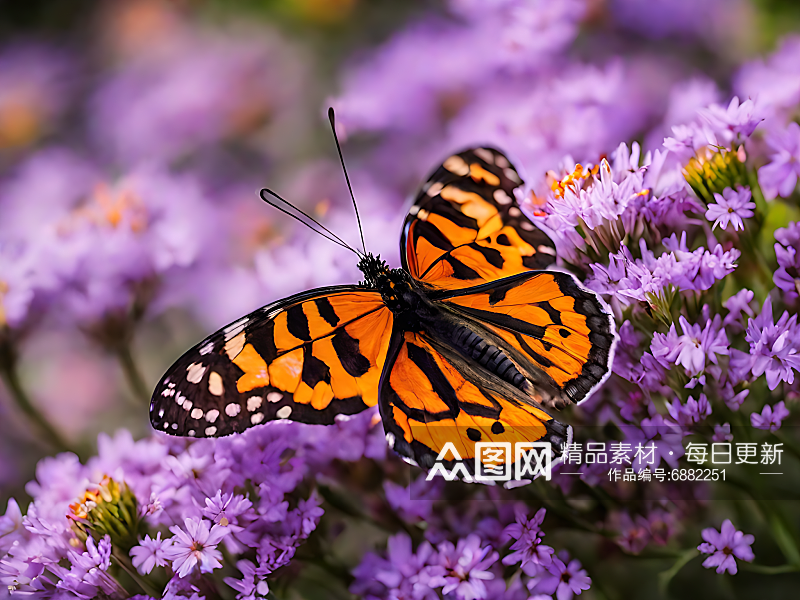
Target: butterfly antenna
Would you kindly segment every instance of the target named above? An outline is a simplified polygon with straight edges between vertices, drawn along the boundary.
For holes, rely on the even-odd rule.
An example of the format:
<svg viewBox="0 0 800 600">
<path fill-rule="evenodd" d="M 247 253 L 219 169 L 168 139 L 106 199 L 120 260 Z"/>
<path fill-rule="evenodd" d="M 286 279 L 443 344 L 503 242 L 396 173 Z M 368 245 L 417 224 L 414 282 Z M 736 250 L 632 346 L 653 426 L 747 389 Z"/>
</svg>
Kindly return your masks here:
<svg viewBox="0 0 800 600">
<path fill-rule="evenodd" d="M 365 255 L 367 253 L 364 239 L 363 230 L 357 205 L 346 167 L 338 137 L 336 133 L 335 122 L 335 116 L 333 107 L 329 107 L 328 111 L 328 115 L 337 149 L 351 198 L 352 199 L 356 215 L 362 243 L 362 245 Z"/>
<path fill-rule="evenodd" d="M 334 233 L 303 211 L 290 203 L 273 191 L 267 188 L 260 190 L 260 196 L 263 201 L 306 226 L 316 233 L 336 244 L 360 256 L 359 252 L 351 247 Z M 267 196 L 271 196 L 302 215 L 318 227 L 318 229 L 295 214 L 285 209 Z"/>
</svg>

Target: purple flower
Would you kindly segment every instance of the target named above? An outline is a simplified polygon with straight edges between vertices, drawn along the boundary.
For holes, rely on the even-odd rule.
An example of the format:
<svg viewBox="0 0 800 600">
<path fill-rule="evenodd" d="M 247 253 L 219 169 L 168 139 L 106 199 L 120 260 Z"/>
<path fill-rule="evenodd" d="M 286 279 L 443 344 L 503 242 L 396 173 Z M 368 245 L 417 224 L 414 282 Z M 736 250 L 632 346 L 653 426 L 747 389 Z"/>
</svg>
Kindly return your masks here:
<svg viewBox="0 0 800 600">
<path fill-rule="evenodd" d="M 503 532 L 503 536 L 515 540 L 511 547 L 512 553 L 503 558 L 502 563 L 508 565 L 519 563 L 521 568 L 531 575 L 538 571 L 539 566 L 546 567 L 551 563 L 554 550 L 548 546 L 541 544 L 544 533 L 540 528 L 546 513 L 544 508 L 539 509 L 531 519 L 527 519 L 525 511 L 518 507 L 515 511 L 516 522 L 507 526 Z"/>
<path fill-rule="evenodd" d="M 773 407 L 766 405 L 760 414 L 755 412 L 750 414 L 750 418 L 752 426 L 758 429 L 767 430 L 772 432 L 777 431 L 780 427 L 783 419 L 789 416 L 790 412 L 785 406 L 784 401 L 780 401 Z"/>
<path fill-rule="evenodd" d="M 765 373 L 767 381 L 770 390 L 774 390 L 782 380 L 790 384 L 794 382 L 794 370 L 800 371 L 800 354 L 798 350 L 798 338 L 799 334 L 796 314 L 789 317 L 788 311 L 784 313 L 777 323 L 773 322 L 771 298 L 767 297 L 762 308 L 761 314 L 754 319 L 749 320 L 747 331 L 745 338 L 750 344 L 752 374 L 757 377 Z"/>
<path fill-rule="evenodd" d="M 228 532 L 226 528 L 216 524 L 210 529 L 207 521 L 195 518 L 186 518 L 184 522 L 185 530 L 173 525 L 170 529 L 175 535 L 172 546 L 165 550 L 165 557 L 172 561 L 172 567 L 179 578 L 185 578 L 198 564 L 201 572 L 209 572 L 223 565 L 218 561 L 223 557 L 221 553 L 216 547 L 219 542 Z"/>
<path fill-rule="evenodd" d="M 49 565 L 49 570 L 61 578 L 57 585 L 59 589 L 69 592 L 81 598 L 89 598 L 104 594 L 112 595 L 120 593 L 120 585 L 106 572 L 110 566 L 111 546 L 110 537 L 106 534 L 97 544 L 90 535 L 85 542 L 86 552 L 80 553 L 71 548 L 68 552 L 69 561 L 71 565 L 69 570 L 61 566 Z"/>
<path fill-rule="evenodd" d="M 410 537 L 403 532 L 390 537 L 387 546 L 387 558 L 384 559 L 372 553 L 368 553 L 353 573 L 355 580 L 351 588 L 352 593 L 369 597 L 376 597 L 430 599 L 439 598 L 432 588 L 444 585 L 438 580 L 444 572 L 443 568 L 435 565 L 437 557 L 429 542 L 423 542 L 414 553 Z"/>
<path fill-rule="evenodd" d="M 492 579 L 496 576 L 487 569 L 497 561 L 498 553 L 493 551 L 490 545 L 481 547 L 482 541 L 476 534 L 471 534 L 464 539 L 460 539 L 455 547 L 451 542 L 443 542 L 438 547 L 438 557 L 437 564 L 443 569 L 443 573 L 431 578 L 430 585 L 435 587 L 443 586 L 442 593 L 446 595 L 452 593 L 460 600 L 474 600 L 487 598 L 487 592 L 484 581 Z"/>
<path fill-rule="evenodd" d="M 787 227 L 776 230 L 775 235 L 777 242 L 774 246 L 779 267 L 773 277 L 776 286 L 785 292 L 787 299 L 797 299 L 800 294 L 800 254 L 798 250 L 800 246 L 800 222 L 791 222 Z"/>
<path fill-rule="evenodd" d="M 6 511 L 4 515 L 0 517 L 0 555 L 6 554 L 14 542 L 24 539 L 23 515 L 16 500 L 11 497 L 8 502 Z"/>
<path fill-rule="evenodd" d="M 205 499 L 206 506 L 202 510 L 202 515 L 217 524 L 224 526 L 233 525 L 234 527 L 238 525 L 238 517 L 248 512 L 252 507 L 252 502 L 243 496 L 228 493 L 223 494 L 219 489 L 214 497 Z"/>
<path fill-rule="evenodd" d="M 435 507 L 434 503 L 440 496 L 444 488 L 444 483 L 440 477 L 428 482 L 424 473 L 410 483 L 408 487 L 401 486 L 389 480 L 383 481 L 384 492 L 388 503 L 404 520 L 413 521 L 420 519 L 429 520 Z"/>
<path fill-rule="evenodd" d="M 734 576 L 737 572 L 736 558 L 749 562 L 755 558 L 750 546 L 754 541 L 754 536 L 736 530 L 729 519 L 725 519 L 719 532 L 712 528 L 707 528 L 702 531 L 702 538 L 706 541 L 698 546 L 699 551 L 706 554 L 712 554 L 702 563 L 705 568 L 717 567 L 716 572 L 721 574 L 727 571 Z"/>
<path fill-rule="evenodd" d="M 639 554 L 647 545 L 650 539 L 650 525 L 646 519 L 640 515 L 636 516 L 635 520 L 631 518 L 629 514 L 626 512 L 620 516 L 620 535 L 616 540 L 617 544 L 625 551 L 631 554 Z"/>
<path fill-rule="evenodd" d="M 754 297 L 754 292 L 747 289 L 742 289 L 726 300 L 724 306 L 729 312 L 723 320 L 723 326 L 728 327 L 735 324 L 739 331 L 743 329 L 742 314 L 743 313 L 751 317 L 754 315 L 753 309 L 749 306 Z"/>
<path fill-rule="evenodd" d="M 271 126 L 287 117 L 298 104 L 304 67 L 298 64 L 292 46 L 271 32 L 262 30 L 256 35 L 236 35 L 225 38 L 188 29 L 170 37 L 170 51 L 139 55 L 138 59 L 122 63 L 94 93 L 90 101 L 91 115 L 90 128 L 103 149 L 128 165 L 148 160 L 169 161 L 183 159 L 207 148 L 221 147 L 222 143 L 251 135 L 269 135 Z"/>
<path fill-rule="evenodd" d="M 784 130 L 771 132 L 766 135 L 766 142 L 775 151 L 771 156 L 771 162 L 758 170 L 759 181 L 766 199 L 773 199 L 778 196 L 788 197 L 795 189 L 800 171 L 800 126 L 795 122 L 791 122 Z"/>
<path fill-rule="evenodd" d="M 591 585 L 591 579 L 585 570 L 581 568 L 581 564 L 577 559 L 569 560 L 569 556 L 564 552 L 559 552 L 559 558 L 553 558 L 551 565 L 540 576 L 533 579 L 529 585 L 531 592 L 540 592 L 546 594 L 551 594 L 555 593 L 557 600 L 571 600 L 574 595 L 579 595 L 585 590 L 589 589 Z"/>
<path fill-rule="evenodd" d="M 698 381 L 703 383 L 706 371 L 718 376 L 720 370 L 718 366 L 718 355 L 729 355 L 729 347 L 728 340 L 719 315 L 712 320 L 707 320 L 704 326 L 697 324 L 690 324 L 681 314 L 679 321 L 683 333 L 679 336 L 673 323 L 667 334 L 655 333 L 651 345 L 651 351 L 654 358 L 667 369 L 673 364 L 678 364 L 684 367 L 686 374 L 692 378 L 687 387 L 692 388 Z"/>
<path fill-rule="evenodd" d="M 735 88 L 742 96 L 757 97 L 761 105 L 771 108 L 781 116 L 793 110 L 800 101 L 800 71 L 798 67 L 800 56 L 800 37 L 792 35 L 783 39 L 778 49 L 765 61 L 760 59 L 754 60 L 744 65 L 736 77 Z"/>
<path fill-rule="evenodd" d="M 716 204 L 710 204 L 705 214 L 706 219 L 714 222 L 712 230 L 719 225 L 723 229 L 727 229 L 728 224 L 732 223 L 735 231 L 745 229 L 742 219 L 753 217 L 756 206 L 754 202 L 750 202 L 751 194 L 749 187 L 734 189 L 728 187 L 724 189 L 722 195 L 715 193 Z"/>
<path fill-rule="evenodd" d="M 231 577 L 224 578 L 225 583 L 237 591 L 237 600 L 254 600 L 259 597 L 266 597 L 269 592 L 268 582 L 257 574 L 257 569 L 253 563 L 248 560 L 241 560 L 236 563 L 237 567 L 242 574 L 242 578 L 238 579 Z"/>
<path fill-rule="evenodd" d="M 674 399 L 672 403 L 667 405 L 668 411 L 671 417 L 680 425 L 687 426 L 701 421 L 711 415 L 712 409 L 705 394 L 701 393 L 699 399 L 690 397 L 685 405 L 681 403 L 679 399 Z"/>
<path fill-rule="evenodd" d="M 749 99 L 740 104 L 739 98 L 734 96 L 726 109 L 718 104 L 713 104 L 708 107 L 698 111 L 701 118 L 716 132 L 720 133 L 724 140 L 730 142 L 738 136 L 749 137 L 762 120 L 761 112 L 753 101 Z"/>
<path fill-rule="evenodd" d="M 168 552 L 172 544 L 172 539 L 161 540 L 161 532 L 158 532 L 156 538 L 152 539 L 149 535 L 146 535 L 139 545 L 132 548 L 130 553 L 134 567 L 142 574 L 149 574 L 155 566 L 166 566 L 168 563 L 167 558 Z"/>
<path fill-rule="evenodd" d="M 666 545 L 675 532 L 676 524 L 676 518 L 674 514 L 660 509 L 656 509 L 647 514 L 648 529 L 652 539 L 657 544 L 662 545 Z"/>
<path fill-rule="evenodd" d="M 713 442 L 720 443 L 725 442 L 729 442 L 733 440 L 733 436 L 731 432 L 731 427 L 729 423 L 722 424 L 714 424 L 714 433 L 712 437 Z"/>
<path fill-rule="evenodd" d="M 750 389 L 745 389 L 735 393 L 732 383 L 729 380 L 720 390 L 720 395 L 728 408 L 733 411 L 737 411 L 750 393 Z M 729 367 L 728 376 L 730 377 L 735 369 L 735 364 L 740 360 L 738 356 L 744 356 L 748 363 L 751 361 L 749 355 L 740 351 L 732 349 L 731 358 L 729 362 Z M 746 370 L 749 372 L 749 365 Z"/>
</svg>

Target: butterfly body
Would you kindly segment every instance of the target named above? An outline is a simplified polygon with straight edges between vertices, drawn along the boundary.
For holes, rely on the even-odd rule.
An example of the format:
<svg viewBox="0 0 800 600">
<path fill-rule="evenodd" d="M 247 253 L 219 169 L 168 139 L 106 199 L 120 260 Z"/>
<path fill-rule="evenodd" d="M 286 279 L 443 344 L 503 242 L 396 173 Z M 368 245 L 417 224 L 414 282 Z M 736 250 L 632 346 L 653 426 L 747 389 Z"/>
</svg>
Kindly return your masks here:
<svg viewBox="0 0 800 600">
<path fill-rule="evenodd" d="M 407 460 L 429 468 L 448 441 L 455 444 L 469 471 L 474 464 L 474 442 L 551 441 L 557 455 L 571 434 L 568 426 L 555 420 L 547 410 L 582 401 L 607 377 L 616 335 L 605 304 L 566 273 L 544 270 L 554 261 L 553 243 L 522 214 L 512 194 L 521 181 L 507 159 L 496 150 L 478 147 L 452 156 L 427 180 L 407 218 L 401 239 L 402 268 L 392 269 L 378 257 L 364 253 L 357 264 L 364 276 L 362 284 L 313 289 L 261 308 L 207 338 L 176 361 L 157 386 L 150 406 L 151 424 L 165 433 L 195 437 L 226 436 L 269 421 L 283 419 L 329 425 L 340 415 L 351 415 L 377 404 L 389 445 Z"/>
</svg>

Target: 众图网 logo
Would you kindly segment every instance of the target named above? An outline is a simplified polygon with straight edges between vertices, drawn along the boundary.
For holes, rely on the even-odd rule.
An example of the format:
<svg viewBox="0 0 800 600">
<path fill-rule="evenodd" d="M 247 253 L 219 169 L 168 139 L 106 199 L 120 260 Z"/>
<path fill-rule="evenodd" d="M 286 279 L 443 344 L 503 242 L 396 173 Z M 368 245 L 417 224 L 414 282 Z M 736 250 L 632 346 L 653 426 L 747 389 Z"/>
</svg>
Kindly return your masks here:
<svg viewBox="0 0 800 600">
<path fill-rule="evenodd" d="M 480 482 L 522 480 L 531 480 L 541 475 L 550 481 L 552 464 L 552 446 L 550 442 L 516 442 L 512 446 L 511 442 L 476 442 L 474 449 L 474 474 L 470 474 L 453 442 L 447 442 L 438 455 L 432 469 L 429 470 L 426 480 L 429 481 L 438 475 L 450 481 L 457 478 L 467 482 Z M 447 468 L 445 461 L 456 461 L 452 469 Z"/>
</svg>

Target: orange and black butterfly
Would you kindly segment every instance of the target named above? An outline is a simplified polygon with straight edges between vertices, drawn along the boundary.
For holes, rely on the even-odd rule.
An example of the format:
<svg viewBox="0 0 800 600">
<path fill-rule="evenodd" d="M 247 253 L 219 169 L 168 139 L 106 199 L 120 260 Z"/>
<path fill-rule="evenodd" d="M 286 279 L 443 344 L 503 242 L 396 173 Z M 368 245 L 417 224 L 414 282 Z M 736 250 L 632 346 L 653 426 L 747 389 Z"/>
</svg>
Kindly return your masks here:
<svg viewBox="0 0 800 600">
<path fill-rule="evenodd" d="M 513 193 L 522 181 L 503 153 L 490 148 L 476 148 L 450 156 L 426 181 L 405 221 L 400 242 L 402 268 L 394 269 L 370 253 L 359 253 L 363 283 L 314 289 L 267 305 L 208 337 L 178 359 L 156 386 L 149 409 L 152 427 L 169 434 L 196 437 L 222 437 L 282 418 L 313 424 L 332 424 L 337 415 L 353 415 L 378 404 L 388 444 L 407 460 L 429 469 L 447 442 L 453 442 L 470 473 L 474 468 L 474 442 L 550 441 L 558 453 L 572 432 L 547 411 L 584 400 L 608 375 L 616 335 L 612 320 L 603 303 L 567 273 L 543 270 L 555 261 L 554 243 L 522 213 Z"/>
</svg>

